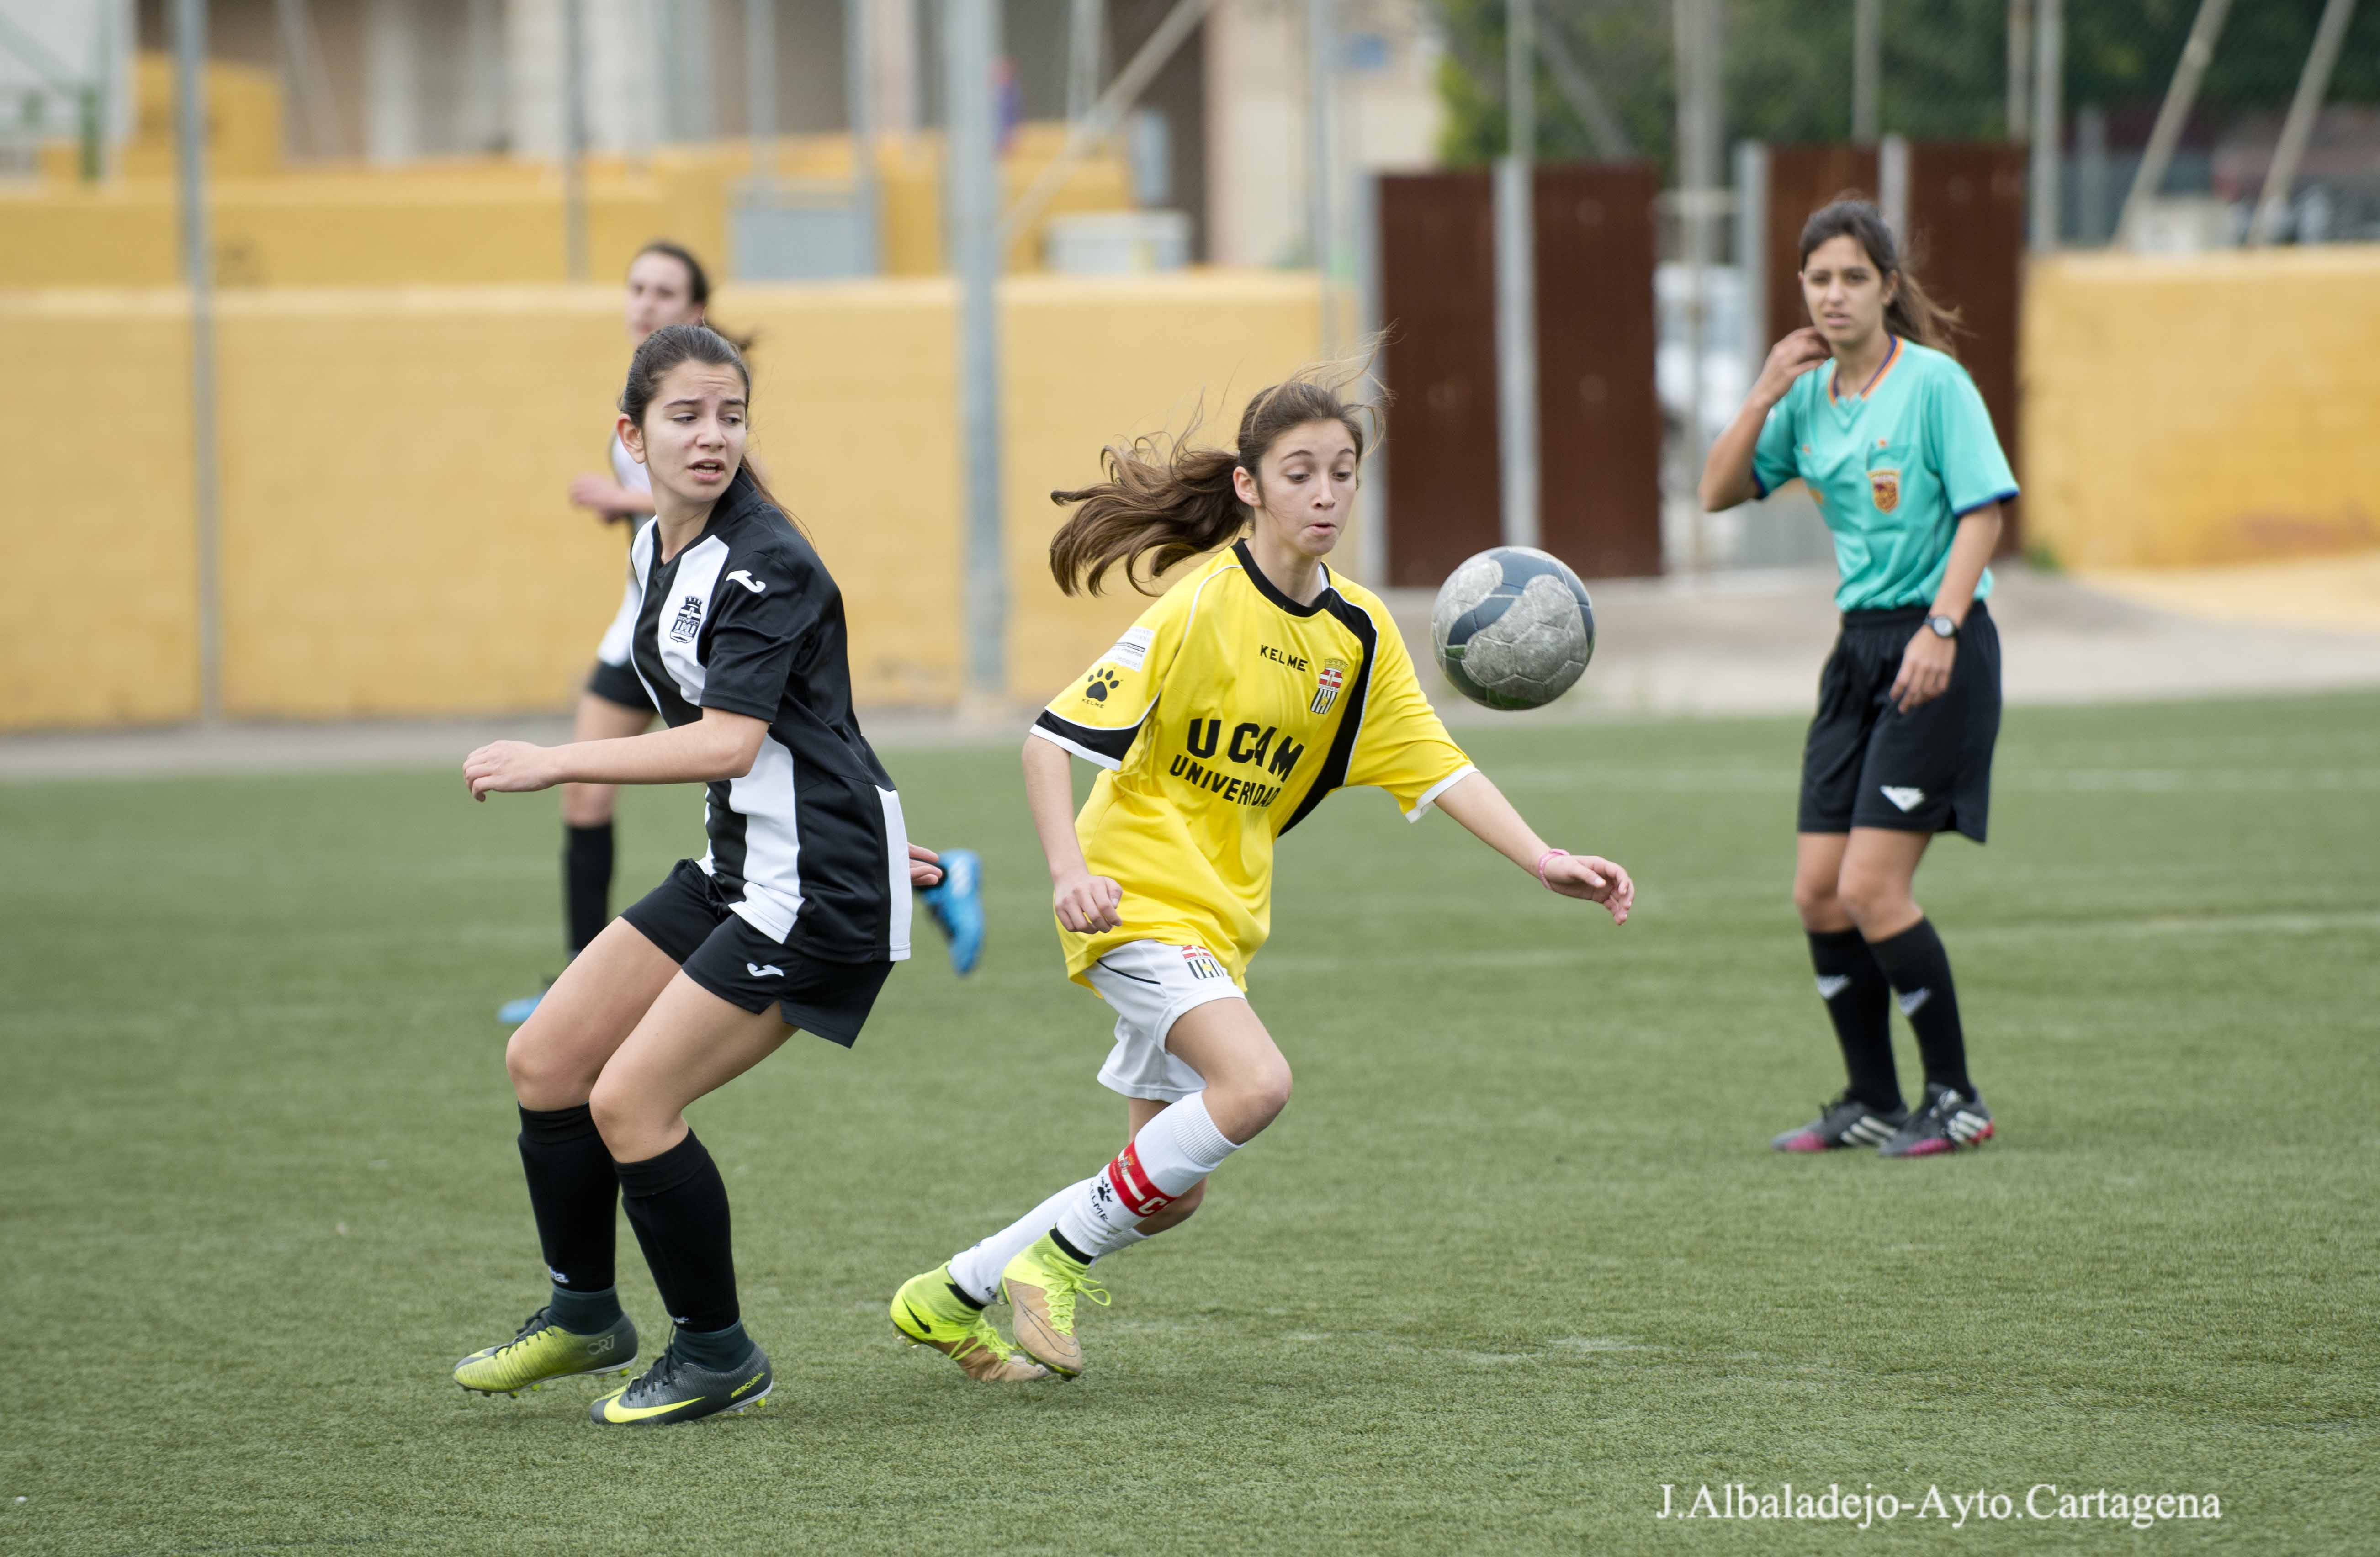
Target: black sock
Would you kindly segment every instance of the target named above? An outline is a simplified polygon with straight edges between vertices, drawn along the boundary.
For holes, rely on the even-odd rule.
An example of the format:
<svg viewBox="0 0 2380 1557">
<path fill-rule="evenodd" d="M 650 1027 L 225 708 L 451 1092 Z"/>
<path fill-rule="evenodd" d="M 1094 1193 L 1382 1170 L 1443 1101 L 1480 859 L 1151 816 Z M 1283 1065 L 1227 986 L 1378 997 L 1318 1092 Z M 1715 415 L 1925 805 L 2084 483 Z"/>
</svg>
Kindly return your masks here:
<svg viewBox="0 0 2380 1557">
<path fill-rule="evenodd" d="M 721 1330 L 703 1332 L 679 1327 L 674 1332 L 672 1348 L 689 1360 L 711 1371 L 722 1372 L 732 1370 L 751 1354 L 754 1347 L 739 1320 Z"/>
<path fill-rule="evenodd" d="M 585 1104 L 559 1111 L 519 1110 L 521 1127 L 517 1139 L 543 1257 L 557 1291 L 585 1295 L 591 1305 L 564 1304 L 573 1313 L 555 1317 L 565 1328 L 589 1334 L 605 1328 L 619 1315 L 615 1296 L 610 1299 L 610 1314 L 601 1314 L 602 1303 L 591 1301 L 613 1289 L 618 1185 L 612 1161 Z"/>
<path fill-rule="evenodd" d="M 573 957 L 601 932 L 609 918 L 609 892 L 613 870 L 614 839 L 613 823 L 606 822 L 586 828 L 565 824 L 564 868 L 566 943 Z"/>
<path fill-rule="evenodd" d="M 1888 1113 L 1901 1107 L 1901 1096 L 1891 1046 L 1888 981 L 1870 948 L 1856 930 L 1807 932 L 1813 966 L 1845 1061 L 1850 1092 L 1871 1107 Z"/>
<path fill-rule="evenodd" d="M 552 1287 L 549 1302 L 549 1315 L 552 1321 L 565 1331 L 580 1334 L 598 1334 L 616 1324 L 623 1316 L 614 1286 L 590 1292 L 575 1291 L 557 1284 Z"/>
<path fill-rule="evenodd" d="M 1954 1089 L 1972 1101 L 1977 1095 L 1967 1073 L 1962 1028 L 1948 955 L 1930 921 L 1923 918 L 1901 933 L 1870 943 L 1870 949 L 1897 994 L 1899 1004 L 1915 1032 L 1928 1084 Z"/>
<path fill-rule="evenodd" d="M 670 1316 L 683 1331 L 722 1331 L 739 1321 L 732 1253 L 730 1210 L 722 1179 L 708 1151 L 690 1130 L 677 1145 L 653 1158 L 613 1164 L 628 1216 Z"/>
</svg>

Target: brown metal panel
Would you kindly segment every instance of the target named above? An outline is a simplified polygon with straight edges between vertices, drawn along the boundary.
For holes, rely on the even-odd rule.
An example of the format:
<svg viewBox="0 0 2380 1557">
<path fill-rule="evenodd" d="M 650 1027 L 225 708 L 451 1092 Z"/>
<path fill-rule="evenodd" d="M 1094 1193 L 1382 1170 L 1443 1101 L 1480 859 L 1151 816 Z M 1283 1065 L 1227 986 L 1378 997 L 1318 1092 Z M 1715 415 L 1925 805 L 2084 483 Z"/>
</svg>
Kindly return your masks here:
<svg viewBox="0 0 2380 1557">
<path fill-rule="evenodd" d="M 1462 560 L 1500 540 L 1500 500 L 1495 348 L 1492 191 L 1485 170 L 1383 176 L 1378 196 L 1382 325 L 1390 334 L 1380 366 L 1394 400 L 1381 457 L 1387 459 L 1392 505 L 1389 525 L 1390 583 L 1435 590 Z"/>
<path fill-rule="evenodd" d="M 1799 283 L 1799 237 L 1811 213 L 1847 191 L 1856 191 L 1872 201 L 1876 197 L 1878 167 L 1876 149 L 1845 145 L 1789 145 L 1770 147 L 1766 266 L 1767 331 L 1771 343 L 1811 322 Z"/>
<path fill-rule="evenodd" d="M 1998 142 L 1922 143 L 1911 146 L 1909 211 L 1911 264 L 1932 298 L 1961 311 L 1964 332 L 1956 342 L 1958 355 L 1980 391 L 2011 465 L 2019 469 L 2017 354 L 2025 237 L 2026 149 Z M 2003 552 L 2019 546 L 2016 503 L 2004 508 Z"/>
<path fill-rule="evenodd" d="M 1542 544 L 1586 578 L 1648 576 L 1660 572 L 1660 415 L 1655 392 L 1655 212 L 1661 181 L 1656 164 L 1644 163 L 1546 164 L 1536 170 L 1534 192 L 1536 278 Z"/>
</svg>

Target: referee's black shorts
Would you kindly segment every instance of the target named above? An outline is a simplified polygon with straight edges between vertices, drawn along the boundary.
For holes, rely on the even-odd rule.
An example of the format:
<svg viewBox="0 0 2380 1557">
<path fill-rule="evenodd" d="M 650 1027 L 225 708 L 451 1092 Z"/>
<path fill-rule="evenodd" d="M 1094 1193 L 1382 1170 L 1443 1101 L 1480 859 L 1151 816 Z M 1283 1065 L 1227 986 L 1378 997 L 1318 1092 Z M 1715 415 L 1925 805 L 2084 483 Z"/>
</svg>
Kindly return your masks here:
<svg viewBox="0 0 2380 1557">
<path fill-rule="evenodd" d="M 853 1046 L 893 965 L 890 960 L 856 963 L 831 961 L 806 955 L 792 943 L 776 942 L 735 913 L 717 883 L 691 859 L 680 860 L 664 881 L 620 916 L 681 966 L 687 977 L 707 991 L 754 1014 L 779 1004 L 784 1022 L 845 1047 Z"/>
<path fill-rule="evenodd" d="M 1950 681 L 1943 694 L 1905 714 L 1891 705 L 1889 694 L 1910 640 L 1929 615 L 1928 607 L 1844 613 L 1838 641 L 1822 673 L 1818 708 L 1805 741 L 1798 832 L 1840 834 L 1856 826 L 1923 833 L 1956 831 L 1982 844 L 1986 838 L 1992 757 L 2001 712 L 2000 654 L 1996 627 L 1981 601 L 1973 605 L 1959 634 Z"/>
</svg>

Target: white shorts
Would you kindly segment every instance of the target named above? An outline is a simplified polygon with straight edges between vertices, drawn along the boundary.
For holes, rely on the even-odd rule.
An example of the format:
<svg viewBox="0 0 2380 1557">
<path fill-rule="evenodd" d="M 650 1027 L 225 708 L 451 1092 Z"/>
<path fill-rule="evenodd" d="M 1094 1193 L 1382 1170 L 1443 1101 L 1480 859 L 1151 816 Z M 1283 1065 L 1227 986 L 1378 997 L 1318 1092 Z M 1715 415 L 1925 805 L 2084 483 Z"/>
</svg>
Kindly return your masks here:
<svg viewBox="0 0 2380 1557">
<path fill-rule="evenodd" d="M 1172 1102 L 1204 1090 L 1200 1074 L 1165 1049 L 1165 1040 L 1174 1023 L 1188 1011 L 1214 1000 L 1245 997 L 1219 960 L 1202 946 L 1179 946 L 1154 941 L 1138 941 L 1110 950 L 1087 971 L 1089 983 L 1117 1012 L 1114 1050 L 1098 1075 L 1100 1084 L 1128 1098 Z"/>
</svg>

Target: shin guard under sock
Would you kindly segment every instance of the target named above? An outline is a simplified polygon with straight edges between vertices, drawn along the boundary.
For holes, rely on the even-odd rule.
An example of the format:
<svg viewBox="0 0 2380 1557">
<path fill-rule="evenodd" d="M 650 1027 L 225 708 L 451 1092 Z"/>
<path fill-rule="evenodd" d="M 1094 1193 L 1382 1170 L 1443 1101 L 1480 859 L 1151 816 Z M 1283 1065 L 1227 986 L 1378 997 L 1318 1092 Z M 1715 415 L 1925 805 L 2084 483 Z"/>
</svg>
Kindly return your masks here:
<svg viewBox="0 0 2380 1557">
<path fill-rule="evenodd" d="M 1809 931 L 1807 937 L 1818 991 L 1825 1002 L 1844 1058 L 1850 1091 L 1871 1108 L 1888 1113 L 1902 1106 L 1891 1043 L 1888 999 L 1891 988 L 1869 946 L 1855 929 L 1837 931 Z"/>
<path fill-rule="evenodd" d="M 1870 949 L 1896 993 L 1898 1004 L 1914 1030 L 1928 1084 L 1954 1089 L 1970 1101 L 1977 1096 L 1967 1071 L 1961 1022 L 1948 955 L 1929 920 L 1923 918 L 1901 933 L 1870 944 Z"/>
<path fill-rule="evenodd" d="M 722 1331 L 741 1319 L 735 1293 L 729 1204 L 722 1179 L 706 1149 L 690 1130 L 677 1145 L 653 1158 L 614 1164 L 625 1207 L 670 1317 L 682 1329 L 699 1332 Z"/>
<path fill-rule="evenodd" d="M 553 1111 L 518 1110 L 521 1126 L 517 1140 L 544 1261 L 556 1290 L 589 1298 L 592 1308 L 568 1304 L 574 1314 L 557 1319 L 568 1328 L 590 1333 L 604 1328 L 618 1315 L 614 1298 L 610 1316 L 601 1316 L 599 1295 L 613 1289 L 618 1186 L 612 1162 L 586 1105 Z"/>
<path fill-rule="evenodd" d="M 612 822 L 585 827 L 565 825 L 564 873 L 566 944 L 573 957 L 591 943 L 609 920 L 609 894 L 614 865 L 614 833 Z"/>
<path fill-rule="evenodd" d="M 1240 1147 L 1222 1135 L 1210 1117 L 1201 1093 L 1171 1105 L 1148 1123 L 1121 1153 L 1081 1187 L 1059 1218 L 1056 1229 L 1067 1244 L 1094 1258 L 1112 1251 L 1139 1237 L 1137 1222 L 1163 1210 L 1205 1178 Z"/>
</svg>

